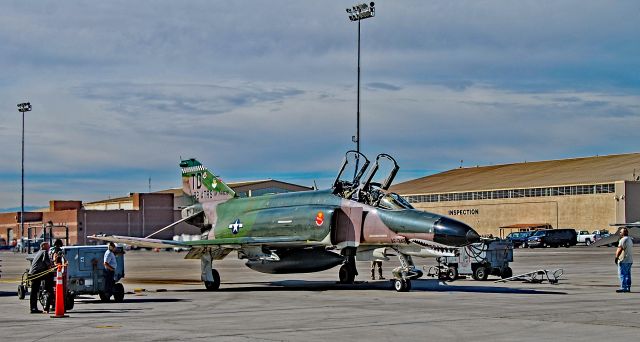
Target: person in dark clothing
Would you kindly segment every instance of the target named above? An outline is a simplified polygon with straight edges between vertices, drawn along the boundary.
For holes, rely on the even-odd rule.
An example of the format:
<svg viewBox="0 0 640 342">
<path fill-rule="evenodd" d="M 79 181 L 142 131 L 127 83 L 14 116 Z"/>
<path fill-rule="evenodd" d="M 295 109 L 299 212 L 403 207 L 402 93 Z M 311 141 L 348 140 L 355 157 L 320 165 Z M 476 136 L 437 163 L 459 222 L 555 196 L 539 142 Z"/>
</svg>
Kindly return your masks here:
<svg viewBox="0 0 640 342">
<path fill-rule="evenodd" d="M 49 242 L 44 242 L 40 244 L 40 249 L 34 257 L 28 274 L 31 282 L 30 303 L 30 313 L 43 313 L 38 308 L 37 304 L 38 300 L 38 293 L 43 282 L 44 284 L 44 289 L 48 291 L 51 295 L 53 292 L 53 280 L 52 273 L 47 271 L 51 269 L 52 263 L 48 253 L 49 247 Z M 49 304 L 48 301 L 45 305 L 45 309 L 48 309 Z"/>
<path fill-rule="evenodd" d="M 371 279 L 374 280 L 375 280 L 375 272 L 377 268 L 377 270 L 379 275 L 379 279 L 381 280 L 385 279 L 385 278 L 382 273 L 382 260 L 377 259 L 372 261 L 371 262 Z"/>
</svg>

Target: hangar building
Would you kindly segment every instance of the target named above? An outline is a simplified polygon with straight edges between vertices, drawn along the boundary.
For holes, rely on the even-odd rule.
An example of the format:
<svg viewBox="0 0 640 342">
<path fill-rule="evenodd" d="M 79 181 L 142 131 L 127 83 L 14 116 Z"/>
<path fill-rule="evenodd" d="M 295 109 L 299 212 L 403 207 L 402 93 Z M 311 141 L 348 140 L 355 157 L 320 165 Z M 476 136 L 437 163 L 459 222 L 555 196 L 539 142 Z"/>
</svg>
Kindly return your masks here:
<svg viewBox="0 0 640 342">
<path fill-rule="evenodd" d="M 558 228 L 571 228 L 590 231 L 609 228 L 612 223 L 632 222 L 640 220 L 640 153 L 633 153 L 581 158 L 459 168 L 397 184 L 390 189 L 404 196 L 415 208 L 453 217 L 470 225 L 483 235 L 504 236 L 512 231 L 543 227 Z"/>
</svg>

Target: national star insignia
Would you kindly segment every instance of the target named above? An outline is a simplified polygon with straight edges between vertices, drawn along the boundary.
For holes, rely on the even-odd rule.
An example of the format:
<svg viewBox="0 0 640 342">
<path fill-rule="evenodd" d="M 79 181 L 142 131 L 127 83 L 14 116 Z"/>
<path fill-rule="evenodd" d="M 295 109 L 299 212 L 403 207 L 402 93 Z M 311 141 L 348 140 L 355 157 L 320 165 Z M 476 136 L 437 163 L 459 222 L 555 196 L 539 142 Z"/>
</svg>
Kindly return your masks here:
<svg viewBox="0 0 640 342">
<path fill-rule="evenodd" d="M 243 226 L 243 225 L 238 218 L 233 223 L 228 226 L 229 229 L 231 229 L 233 234 L 238 234 L 240 228 L 244 227 Z"/>
</svg>

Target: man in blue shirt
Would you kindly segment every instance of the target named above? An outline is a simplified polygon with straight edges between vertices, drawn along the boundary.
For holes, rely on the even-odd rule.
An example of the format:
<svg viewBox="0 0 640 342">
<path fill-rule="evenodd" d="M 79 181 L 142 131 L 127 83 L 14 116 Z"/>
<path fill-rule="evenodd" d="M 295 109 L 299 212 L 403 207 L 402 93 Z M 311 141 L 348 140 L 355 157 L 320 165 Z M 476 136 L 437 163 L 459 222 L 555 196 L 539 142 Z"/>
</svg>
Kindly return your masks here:
<svg viewBox="0 0 640 342">
<path fill-rule="evenodd" d="M 115 271 L 117 267 L 117 262 L 115 254 L 116 245 L 112 242 L 109 242 L 108 249 L 104 255 L 104 263 L 103 261 L 104 269 L 105 292 L 105 296 L 108 300 L 112 294 L 113 291 Z"/>
</svg>

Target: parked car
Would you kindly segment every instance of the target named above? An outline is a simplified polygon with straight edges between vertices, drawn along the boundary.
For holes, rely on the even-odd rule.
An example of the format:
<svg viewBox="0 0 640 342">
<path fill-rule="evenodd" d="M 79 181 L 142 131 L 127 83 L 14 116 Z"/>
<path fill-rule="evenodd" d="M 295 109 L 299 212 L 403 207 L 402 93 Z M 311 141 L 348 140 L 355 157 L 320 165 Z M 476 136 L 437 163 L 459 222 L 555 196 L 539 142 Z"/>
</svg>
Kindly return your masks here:
<svg viewBox="0 0 640 342">
<path fill-rule="evenodd" d="M 524 231 L 522 232 L 513 232 L 507 235 L 506 240 L 512 243 L 514 248 L 520 247 L 524 247 L 524 248 L 528 247 L 528 238 L 532 235 L 534 231 Z"/>
<path fill-rule="evenodd" d="M 593 233 L 589 233 L 588 231 L 584 230 L 578 232 L 577 237 L 577 243 L 583 243 L 588 246 L 590 245 L 601 238 L 601 237 L 598 231 L 594 231 Z"/>
<path fill-rule="evenodd" d="M 560 246 L 569 247 L 577 244 L 577 232 L 573 229 L 548 229 L 546 230 L 540 230 L 535 232 L 532 236 L 528 238 L 527 242 L 530 248 L 537 247 L 558 247 Z"/>
</svg>

